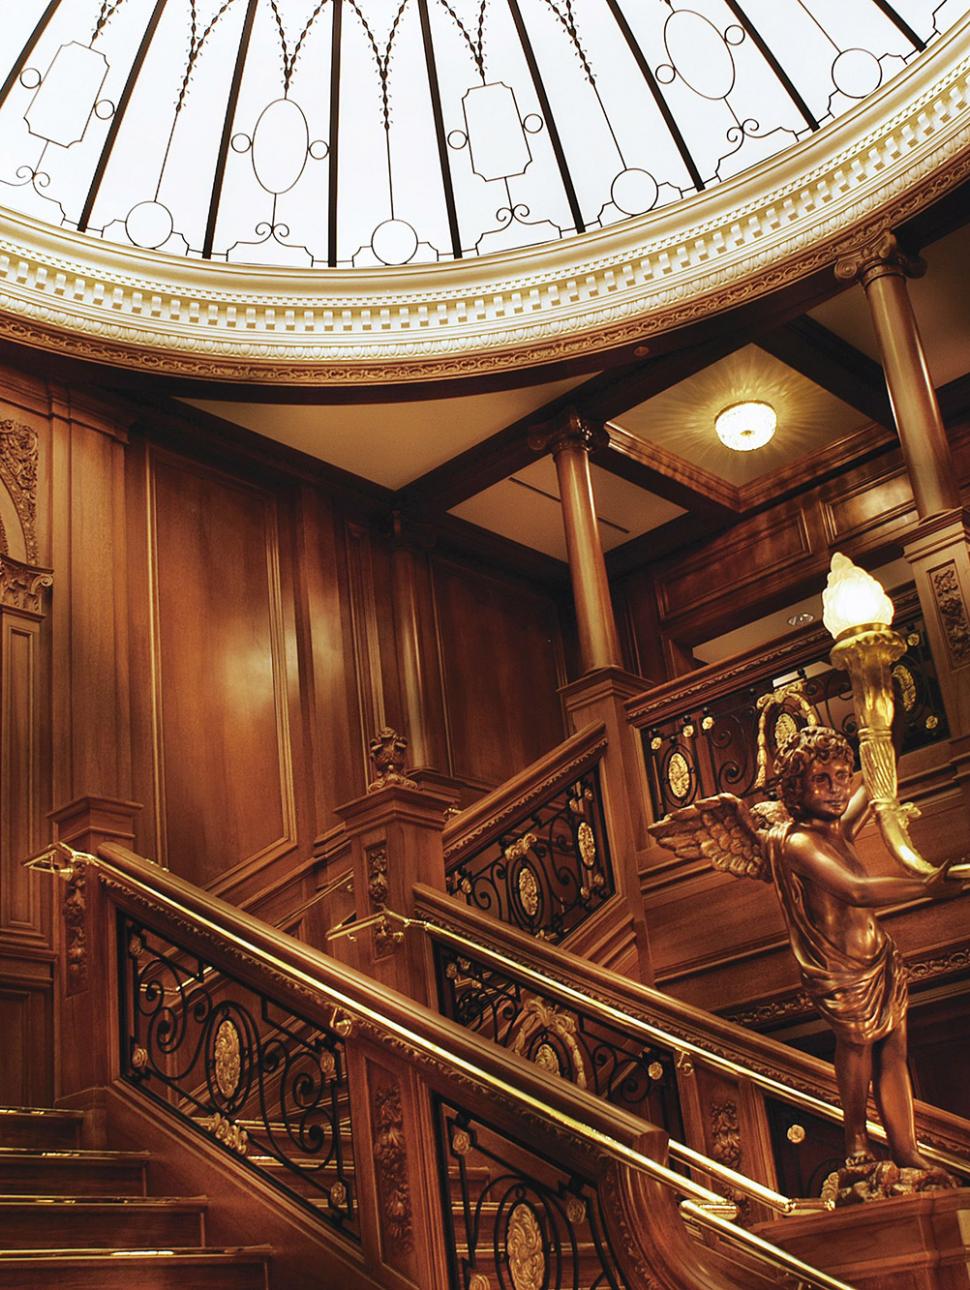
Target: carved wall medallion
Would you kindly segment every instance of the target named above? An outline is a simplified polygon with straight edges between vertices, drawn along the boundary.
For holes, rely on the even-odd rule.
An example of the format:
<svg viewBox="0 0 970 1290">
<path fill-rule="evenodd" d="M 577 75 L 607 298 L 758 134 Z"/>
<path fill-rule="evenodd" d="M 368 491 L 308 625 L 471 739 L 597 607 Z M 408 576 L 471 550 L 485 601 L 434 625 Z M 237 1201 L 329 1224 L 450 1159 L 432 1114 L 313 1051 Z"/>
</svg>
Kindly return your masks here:
<svg viewBox="0 0 970 1290">
<path fill-rule="evenodd" d="M 42 611 L 42 591 L 53 584 L 53 578 L 50 571 L 19 562 L 6 555 L 0 554 L 0 606 L 8 609 L 19 610 L 30 614 L 39 615 Z"/>
<path fill-rule="evenodd" d="M 546 1261 L 541 1227 L 531 1206 L 523 1200 L 513 1207 L 509 1220 L 506 1237 L 506 1253 L 510 1275 L 515 1290 L 542 1290 L 545 1285 Z"/>
<path fill-rule="evenodd" d="M 86 892 L 87 872 L 84 863 L 76 863 L 67 882 L 62 908 L 62 916 L 65 928 L 65 950 L 67 977 L 66 991 L 69 996 L 86 990 L 88 983 L 87 940 L 87 915 Z"/>
<path fill-rule="evenodd" d="M 939 613 L 940 620 L 947 642 L 952 661 L 956 665 L 961 665 L 970 661 L 970 618 L 960 585 L 955 562 L 951 562 L 933 571 L 931 579 Z"/>
<path fill-rule="evenodd" d="M 36 504 L 38 461 L 38 435 L 29 426 L 4 418 L 0 423 L 0 479 L 8 490 L 21 523 L 25 544 L 27 562 L 34 562 L 37 558 L 36 525 Z M 5 535 L 2 550 L 7 549 Z"/>
<path fill-rule="evenodd" d="M 386 904 L 389 888 L 387 876 L 388 872 L 388 860 L 386 847 L 383 843 L 367 848 L 368 895 L 373 905 L 381 908 Z"/>
<path fill-rule="evenodd" d="M 689 793 L 691 781 L 691 775 L 690 768 L 683 754 L 675 751 L 670 757 L 667 768 L 667 781 L 671 792 L 677 799 L 684 799 Z"/>
<path fill-rule="evenodd" d="M 519 898 L 523 908 L 529 917 L 535 917 L 539 907 L 539 886 L 533 869 L 528 865 L 523 865 L 519 872 L 517 882 Z"/>
<path fill-rule="evenodd" d="M 238 1090 L 241 1073 L 241 1046 L 239 1030 L 231 1019 L 225 1017 L 216 1030 L 214 1046 L 214 1068 L 216 1084 L 220 1094 L 226 1102 L 230 1101 Z"/>
<path fill-rule="evenodd" d="M 395 1083 L 378 1090 L 374 1097 L 374 1136 L 373 1147 L 379 1196 L 384 1223 L 384 1235 L 403 1252 L 409 1252 L 413 1245 L 412 1208 L 410 1197 L 400 1089 Z"/>
</svg>

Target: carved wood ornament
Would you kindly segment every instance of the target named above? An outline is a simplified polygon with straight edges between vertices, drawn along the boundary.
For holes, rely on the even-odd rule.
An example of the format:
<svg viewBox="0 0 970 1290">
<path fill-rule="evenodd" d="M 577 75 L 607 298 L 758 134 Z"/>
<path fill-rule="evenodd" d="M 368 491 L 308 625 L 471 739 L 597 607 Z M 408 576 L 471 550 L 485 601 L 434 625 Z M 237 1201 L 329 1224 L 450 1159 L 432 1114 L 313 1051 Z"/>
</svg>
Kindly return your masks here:
<svg viewBox="0 0 970 1290">
<path fill-rule="evenodd" d="M 374 1096 L 374 1130 L 373 1147 L 378 1189 L 386 1239 L 394 1243 L 400 1252 L 408 1253 L 413 1246 L 412 1208 L 408 1181 L 407 1160 L 400 1089 L 396 1084 L 390 1084 L 377 1090 Z"/>
<path fill-rule="evenodd" d="M 37 560 L 36 516 L 38 461 L 38 436 L 32 428 L 9 419 L 2 419 L 0 423 L 0 479 L 10 494 L 23 531 L 27 562 L 33 562 Z M 0 527 L 0 549 L 8 551 L 7 538 Z"/>
<path fill-rule="evenodd" d="M 951 561 L 932 572 L 932 584 L 942 626 L 952 660 L 955 665 L 961 665 L 970 661 L 970 620 L 960 585 L 955 562 Z"/>
</svg>

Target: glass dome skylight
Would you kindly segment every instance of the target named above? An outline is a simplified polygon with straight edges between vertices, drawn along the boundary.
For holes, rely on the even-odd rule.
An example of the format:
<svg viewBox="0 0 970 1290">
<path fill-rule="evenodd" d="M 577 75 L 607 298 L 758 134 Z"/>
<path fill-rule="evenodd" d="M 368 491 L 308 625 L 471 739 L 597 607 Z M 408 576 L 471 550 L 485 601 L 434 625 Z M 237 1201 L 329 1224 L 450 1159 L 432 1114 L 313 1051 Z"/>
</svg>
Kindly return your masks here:
<svg viewBox="0 0 970 1290">
<path fill-rule="evenodd" d="M 0 73 L 0 206 L 108 240 L 193 258 L 300 268 L 395 266 L 467 258 L 558 240 L 650 212 L 713 186 L 813 134 L 878 89 L 965 13 L 965 0 L 534 0 L 20 0 L 5 6 Z"/>
</svg>

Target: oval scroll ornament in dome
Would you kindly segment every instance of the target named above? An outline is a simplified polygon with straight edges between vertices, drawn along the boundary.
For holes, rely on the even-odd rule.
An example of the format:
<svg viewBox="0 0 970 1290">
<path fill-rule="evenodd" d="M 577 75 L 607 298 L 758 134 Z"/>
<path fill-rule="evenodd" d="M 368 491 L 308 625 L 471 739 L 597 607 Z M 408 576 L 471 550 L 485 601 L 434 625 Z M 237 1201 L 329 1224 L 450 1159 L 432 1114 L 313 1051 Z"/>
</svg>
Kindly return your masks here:
<svg viewBox="0 0 970 1290">
<path fill-rule="evenodd" d="M 307 121 L 299 106 L 286 99 L 277 99 L 264 108 L 256 124 L 252 139 L 252 163 L 257 179 L 267 192 L 279 195 L 291 190 L 301 177 L 309 155 L 310 142 Z"/>
<path fill-rule="evenodd" d="M 366 0 L 338 9 L 331 0 L 199 0 L 194 6 L 23 0 L 5 12 L 0 64 L 0 335 L 96 359 L 188 375 L 292 383 L 373 383 L 472 375 L 634 345 L 831 264 L 854 234 L 906 219 L 969 174 L 968 0 L 856 0 L 840 7 L 813 0 L 683 0 L 648 5 L 627 0 L 427 0 Z"/>
</svg>

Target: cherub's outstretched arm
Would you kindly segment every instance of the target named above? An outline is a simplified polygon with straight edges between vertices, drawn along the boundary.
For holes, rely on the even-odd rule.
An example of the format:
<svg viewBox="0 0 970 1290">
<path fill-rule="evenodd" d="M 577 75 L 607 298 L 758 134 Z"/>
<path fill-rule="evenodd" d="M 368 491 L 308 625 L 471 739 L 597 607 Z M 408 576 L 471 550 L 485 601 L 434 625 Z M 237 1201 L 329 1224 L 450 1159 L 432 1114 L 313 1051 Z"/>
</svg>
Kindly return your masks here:
<svg viewBox="0 0 970 1290">
<path fill-rule="evenodd" d="M 859 785 L 855 790 L 842 817 L 844 834 L 850 840 L 854 839 L 873 814 L 873 806 L 867 789 L 861 781 Z"/>
<path fill-rule="evenodd" d="M 840 900 L 850 905 L 875 908 L 889 904 L 939 893 L 927 887 L 926 882 L 920 878 L 860 875 L 848 870 L 837 852 L 823 839 L 796 830 L 789 839 L 786 848 L 786 859 L 798 873 L 819 885 Z"/>
</svg>

